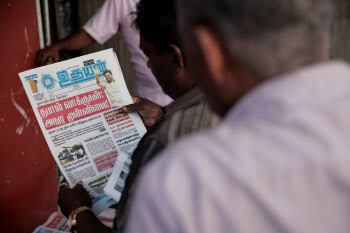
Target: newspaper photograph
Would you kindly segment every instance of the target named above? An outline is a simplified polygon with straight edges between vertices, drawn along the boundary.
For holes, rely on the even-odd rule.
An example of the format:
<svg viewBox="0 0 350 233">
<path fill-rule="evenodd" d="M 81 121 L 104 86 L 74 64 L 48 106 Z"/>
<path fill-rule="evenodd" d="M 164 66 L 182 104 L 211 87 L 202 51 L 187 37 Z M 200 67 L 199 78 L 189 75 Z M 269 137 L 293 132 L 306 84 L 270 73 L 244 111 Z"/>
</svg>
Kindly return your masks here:
<svg viewBox="0 0 350 233">
<path fill-rule="evenodd" d="M 146 129 L 141 119 L 137 113 L 129 114 L 123 112 L 120 108 L 125 105 L 132 104 L 132 99 L 127 89 L 121 69 L 116 55 L 112 49 L 102 51 L 23 72 L 19 74 L 20 78 L 53 157 L 72 188 L 78 181 L 83 181 L 84 186 L 90 194 L 93 200 L 92 210 L 96 214 L 100 214 L 103 210 L 116 203 L 114 199 L 106 195 L 103 190 L 112 172 L 114 164 L 121 170 L 128 171 L 129 160 L 132 153 L 145 133 Z M 124 184 L 126 175 L 117 177 L 117 183 Z M 121 162 L 116 162 L 121 154 Z M 121 186 L 117 192 L 123 192 Z"/>
</svg>

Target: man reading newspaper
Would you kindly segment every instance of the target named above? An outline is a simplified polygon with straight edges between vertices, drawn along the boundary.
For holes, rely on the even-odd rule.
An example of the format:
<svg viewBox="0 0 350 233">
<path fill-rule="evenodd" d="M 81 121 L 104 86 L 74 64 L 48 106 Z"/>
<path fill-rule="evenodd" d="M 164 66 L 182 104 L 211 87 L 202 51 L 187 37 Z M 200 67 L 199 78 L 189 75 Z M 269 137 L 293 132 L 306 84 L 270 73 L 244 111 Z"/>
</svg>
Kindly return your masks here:
<svg viewBox="0 0 350 233">
<path fill-rule="evenodd" d="M 150 101 L 142 98 L 135 98 L 135 104 L 129 106 L 123 107 L 123 111 L 130 112 L 138 111 L 143 119 L 146 126 L 150 127 L 149 131 L 143 138 L 134 152 L 132 158 L 133 162 L 130 168 L 130 173 L 128 178 L 120 201 L 118 204 L 113 231 L 118 232 L 122 231 L 127 219 L 129 206 L 134 184 L 139 172 L 147 162 L 154 158 L 160 151 L 180 137 L 199 131 L 200 129 L 212 127 L 218 122 L 218 117 L 209 110 L 208 106 L 204 100 L 203 95 L 196 86 L 196 84 L 190 76 L 187 68 L 187 64 L 183 57 L 183 53 L 177 30 L 175 13 L 174 0 L 141 0 L 137 7 L 137 16 L 135 23 L 141 33 L 141 38 L 140 47 L 149 58 L 148 64 L 166 94 L 172 97 L 175 101 L 163 109 Z M 59 204 L 63 214 L 68 217 L 74 215 L 82 206 L 91 207 L 91 202 L 85 190 L 79 185 L 71 189 L 65 185 L 61 185 L 59 193 Z M 88 208 L 84 208 L 77 216 L 77 220 L 75 228 L 79 232 L 110 232 L 110 229 L 104 226 Z"/>
<path fill-rule="evenodd" d="M 69 51 L 80 50 L 87 47 L 91 44 L 95 42 L 102 44 L 106 43 L 114 34 L 120 30 L 131 57 L 131 62 L 135 72 L 135 78 L 138 95 L 151 100 L 163 106 L 168 104 L 172 101 L 170 97 L 164 94 L 159 85 L 146 64 L 147 59 L 139 47 L 139 32 L 132 27 L 132 22 L 135 16 L 129 13 L 134 12 L 137 2 L 140 0 L 105 0 L 102 6 L 97 11 L 80 30 L 66 38 L 55 43 L 39 51 L 37 57 L 37 63 L 40 67 L 46 63 L 48 58 L 52 58 L 54 62 L 58 62 L 60 59 L 60 52 L 65 51 Z"/>
<path fill-rule="evenodd" d="M 126 233 L 283 233 L 348 233 L 350 228 L 350 168 L 350 67 L 348 63 L 337 61 L 328 61 L 330 24 L 332 12 L 331 0 L 178 0 L 180 24 L 186 57 L 194 77 L 204 90 L 212 108 L 224 118 L 219 126 L 195 136 L 184 139 L 166 149 L 144 169 L 139 179 L 126 229 Z"/>
</svg>

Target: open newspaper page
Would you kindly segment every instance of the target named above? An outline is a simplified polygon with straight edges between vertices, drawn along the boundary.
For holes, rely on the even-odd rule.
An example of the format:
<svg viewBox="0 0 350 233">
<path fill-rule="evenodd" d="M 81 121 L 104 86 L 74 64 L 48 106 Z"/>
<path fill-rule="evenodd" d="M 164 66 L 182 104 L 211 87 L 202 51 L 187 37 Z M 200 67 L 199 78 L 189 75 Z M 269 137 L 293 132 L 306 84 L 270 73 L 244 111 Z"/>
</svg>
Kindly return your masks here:
<svg viewBox="0 0 350 233">
<path fill-rule="evenodd" d="M 119 107 L 133 103 L 128 91 L 116 56 L 112 48 L 103 51 L 23 72 L 19 74 L 24 87 L 40 126 L 54 158 L 61 171 L 72 188 L 78 181 L 83 181 L 85 187 L 93 198 L 92 210 L 97 214 L 117 202 L 104 193 L 103 189 L 112 171 L 113 166 L 120 166 L 120 170 L 128 171 L 128 166 L 131 160 L 130 156 L 136 147 L 139 141 L 146 132 L 144 125 L 138 114 L 127 114 L 121 111 Z M 125 176 L 117 177 L 119 184 L 124 184 Z"/>
</svg>

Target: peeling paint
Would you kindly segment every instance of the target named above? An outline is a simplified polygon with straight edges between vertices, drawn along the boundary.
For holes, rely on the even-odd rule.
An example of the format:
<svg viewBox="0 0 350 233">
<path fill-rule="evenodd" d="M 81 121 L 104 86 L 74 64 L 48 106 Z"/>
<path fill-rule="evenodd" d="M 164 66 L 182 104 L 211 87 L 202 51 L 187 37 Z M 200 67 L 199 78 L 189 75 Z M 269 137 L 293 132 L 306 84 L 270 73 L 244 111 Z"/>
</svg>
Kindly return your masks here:
<svg viewBox="0 0 350 233">
<path fill-rule="evenodd" d="M 35 133 L 37 137 L 39 134 L 38 128 L 36 124 L 35 127 Z"/>
<path fill-rule="evenodd" d="M 29 53 L 26 53 L 25 62 L 25 64 L 27 64 L 29 57 Z"/>
<path fill-rule="evenodd" d="M 24 129 L 24 125 L 19 126 L 16 130 L 16 132 L 18 135 L 22 135 Z"/>
<path fill-rule="evenodd" d="M 11 95 L 12 103 L 13 103 L 15 107 L 23 117 L 26 121 L 28 118 L 28 117 L 24 109 L 15 101 L 14 96 L 12 90 L 11 91 Z"/>
<path fill-rule="evenodd" d="M 24 87 L 22 86 L 20 90 L 15 92 L 6 93 L 2 93 L 0 94 L 0 98 L 6 98 L 6 99 L 10 96 L 14 96 L 23 94 L 24 92 Z"/>
<path fill-rule="evenodd" d="M 31 120 L 32 119 L 28 117 L 27 121 L 26 122 L 26 126 L 27 128 L 30 124 Z"/>
<path fill-rule="evenodd" d="M 20 90 L 16 92 L 12 92 L 12 90 L 10 94 L 11 96 L 18 95 L 19 95 L 23 93 L 24 91 L 24 87 L 22 86 Z"/>
<path fill-rule="evenodd" d="M 24 31 L 27 48 L 27 51 L 25 59 L 25 64 L 27 64 L 30 54 L 32 51 L 31 47 L 30 47 L 28 35 L 27 31 L 27 27 L 25 25 Z"/>
<path fill-rule="evenodd" d="M 24 128 L 29 126 L 31 121 L 31 120 L 28 116 L 24 109 L 15 101 L 14 94 L 12 90 L 13 89 L 10 89 L 11 97 L 12 102 L 15 107 L 18 111 L 23 117 L 25 119 L 25 123 L 24 123 L 17 127 L 16 132 L 18 135 L 22 135 Z"/>
</svg>

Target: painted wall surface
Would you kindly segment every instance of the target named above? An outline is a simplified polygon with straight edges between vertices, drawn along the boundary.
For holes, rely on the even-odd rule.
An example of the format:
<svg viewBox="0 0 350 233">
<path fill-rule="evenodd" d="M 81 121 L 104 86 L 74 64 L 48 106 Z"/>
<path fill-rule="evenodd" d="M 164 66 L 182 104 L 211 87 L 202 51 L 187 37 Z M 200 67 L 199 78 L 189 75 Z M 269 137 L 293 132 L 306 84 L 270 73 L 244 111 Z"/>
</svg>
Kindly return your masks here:
<svg viewBox="0 0 350 233">
<path fill-rule="evenodd" d="M 23 88 L 19 78 L 18 73 L 35 67 L 36 52 L 40 49 L 36 7 L 35 0 L 0 0 L 0 118 L 0 226 L 1 232 L 32 232 L 35 227 L 43 223 L 50 214 L 57 209 L 57 193 L 56 170 L 55 164 Z"/>
</svg>

